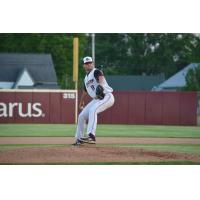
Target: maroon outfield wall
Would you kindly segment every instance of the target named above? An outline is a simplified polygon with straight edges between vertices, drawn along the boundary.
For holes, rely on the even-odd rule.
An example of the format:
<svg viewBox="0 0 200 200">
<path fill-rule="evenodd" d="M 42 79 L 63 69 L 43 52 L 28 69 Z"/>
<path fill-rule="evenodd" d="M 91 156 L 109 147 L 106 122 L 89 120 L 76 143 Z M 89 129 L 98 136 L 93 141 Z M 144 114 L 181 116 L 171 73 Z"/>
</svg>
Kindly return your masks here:
<svg viewBox="0 0 200 200">
<path fill-rule="evenodd" d="M 115 91 L 114 94 L 115 98 L 115 102 L 114 106 L 100 114 L 99 113 L 98 122 L 104 124 L 136 124 L 165 125 L 197 125 L 197 92 L 137 92 L 119 91 Z"/>
<path fill-rule="evenodd" d="M 196 125 L 197 119 L 197 92 L 138 92 L 114 91 L 115 103 L 113 107 L 100 114 L 98 118 L 98 123 L 111 124 L 140 124 L 175 125 Z M 0 90 L 0 123 L 52 123 L 71 124 L 75 122 L 75 100 L 76 92 L 73 90 L 44 91 L 18 90 L 10 90 L 8 91 Z M 91 100 L 88 96 L 87 102 Z"/>
<path fill-rule="evenodd" d="M 61 123 L 65 124 L 66 123 L 70 124 L 75 122 L 75 102 L 76 92 L 73 90 L 61 90 L 55 91 L 47 90 L 43 91 L 35 90 L 37 91 L 31 90 L 13 90 L 5 91 L 1 90 L 0 93 L 0 123 L 56 123 Z"/>
</svg>

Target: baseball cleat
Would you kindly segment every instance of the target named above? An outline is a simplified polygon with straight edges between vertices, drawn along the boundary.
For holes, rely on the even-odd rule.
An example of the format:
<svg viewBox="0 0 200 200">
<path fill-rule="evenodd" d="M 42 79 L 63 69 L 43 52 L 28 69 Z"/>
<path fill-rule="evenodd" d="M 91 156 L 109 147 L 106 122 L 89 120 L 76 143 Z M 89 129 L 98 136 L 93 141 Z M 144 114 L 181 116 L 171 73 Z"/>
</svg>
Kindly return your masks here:
<svg viewBox="0 0 200 200">
<path fill-rule="evenodd" d="M 79 146 L 83 144 L 83 142 L 81 140 L 77 139 L 74 144 L 71 145 L 75 146 Z"/>
<path fill-rule="evenodd" d="M 96 139 L 94 135 L 90 133 L 88 136 L 88 137 L 81 138 L 80 141 L 84 143 L 95 144 L 96 143 Z"/>
</svg>

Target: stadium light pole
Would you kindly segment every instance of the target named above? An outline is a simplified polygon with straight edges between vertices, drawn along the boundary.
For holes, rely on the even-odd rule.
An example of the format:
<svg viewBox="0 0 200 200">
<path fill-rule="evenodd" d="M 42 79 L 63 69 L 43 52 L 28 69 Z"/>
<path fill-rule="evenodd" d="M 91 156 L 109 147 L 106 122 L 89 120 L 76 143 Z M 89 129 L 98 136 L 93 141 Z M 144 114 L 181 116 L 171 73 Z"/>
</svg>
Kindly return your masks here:
<svg viewBox="0 0 200 200">
<path fill-rule="evenodd" d="M 94 65 L 95 67 L 95 33 L 93 33 L 91 34 L 92 40 L 92 56 Z"/>
</svg>

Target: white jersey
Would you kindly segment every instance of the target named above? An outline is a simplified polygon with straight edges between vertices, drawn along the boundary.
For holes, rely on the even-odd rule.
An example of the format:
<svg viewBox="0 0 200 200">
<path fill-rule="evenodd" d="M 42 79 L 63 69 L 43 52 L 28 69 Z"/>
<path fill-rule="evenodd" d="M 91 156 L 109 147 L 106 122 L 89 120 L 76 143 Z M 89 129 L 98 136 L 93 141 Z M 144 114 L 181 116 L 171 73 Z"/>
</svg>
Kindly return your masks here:
<svg viewBox="0 0 200 200">
<path fill-rule="evenodd" d="M 94 75 L 95 70 L 99 70 L 95 68 L 93 70 L 89 72 L 90 73 L 86 75 L 84 81 L 85 86 L 86 90 L 90 97 L 95 98 L 96 98 L 96 89 L 99 84 Z M 105 79 L 104 85 L 102 85 L 104 89 L 104 94 L 110 93 L 114 91 L 113 90 L 108 84 L 106 80 Z"/>
</svg>

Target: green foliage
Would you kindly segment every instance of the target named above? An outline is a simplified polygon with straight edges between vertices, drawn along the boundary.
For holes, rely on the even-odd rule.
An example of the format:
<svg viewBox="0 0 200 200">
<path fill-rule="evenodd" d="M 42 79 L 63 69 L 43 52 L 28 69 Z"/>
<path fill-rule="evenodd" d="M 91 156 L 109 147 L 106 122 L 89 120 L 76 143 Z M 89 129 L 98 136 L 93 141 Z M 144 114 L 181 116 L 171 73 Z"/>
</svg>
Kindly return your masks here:
<svg viewBox="0 0 200 200">
<path fill-rule="evenodd" d="M 197 63 L 200 62 L 200 39 L 199 35 L 191 34 L 173 34 L 161 33 L 157 34 L 151 33 L 147 34 L 143 33 L 138 34 L 130 33 L 114 33 L 108 34 L 100 33 L 96 35 L 96 66 L 101 65 L 105 65 L 104 72 L 107 75 L 140 75 L 144 73 L 148 75 L 156 75 L 162 73 L 164 74 L 166 78 L 180 70 L 188 64 L 193 62 Z M 91 39 L 90 35 L 82 34 L 72 34 L 58 33 L 54 34 L 44 33 L 34 33 L 30 34 L 0 34 L 0 52 L 40 53 L 51 53 L 53 58 L 58 79 L 58 82 L 61 88 L 74 88 L 74 84 L 72 80 L 73 50 L 73 37 L 75 36 L 79 37 L 79 47 L 80 52 L 79 56 L 81 62 L 82 57 L 87 55 L 91 55 Z M 79 87 L 82 87 L 82 83 L 85 73 L 82 66 L 82 62 L 79 64 Z"/>
<path fill-rule="evenodd" d="M 102 64 L 106 66 L 105 70 L 107 74 L 135 75 L 140 75 L 144 73 L 148 75 L 153 74 L 157 74 L 164 73 L 167 78 L 172 75 L 184 67 L 188 64 L 192 62 L 200 62 L 200 39 L 198 35 L 190 34 L 152 34 L 154 33 L 146 34 L 134 34 L 130 33 L 128 34 L 122 33 L 120 34 L 115 33 L 111 34 L 96 34 L 96 66 Z M 88 40 L 88 46 L 91 47 L 91 40 Z"/>
<path fill-rule="evenodd" d="M 200 66 L 199 64 L 196 68 L 192 69 L 189 70 L 187 74 L 185 80 L 186 78 L 186 88 L 185 86 L 184 90 L 189 91 L 200 91 Z"/>
<path fill-rule="evenodd" d="M 83 56 L 86 37 L 85 34 L 73 34 L 57 33 L 55 34 L 43 33 L 19 34 L 0 34 L 0 52 L 24 53 L 51 53 L 55 67 L 56 73 L 58 78 L 58 82 L 61 88 L 74 88 L 72 80 L 72 63 L 73 57 L 72 59 L 73 53 L 72 49 L 73 47 L 73 37 L 78 35 L 80 42 L 80 57 Z"/>
</svg>

